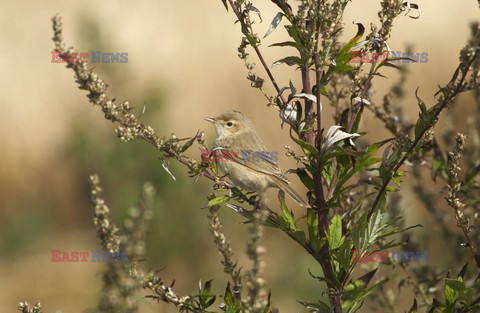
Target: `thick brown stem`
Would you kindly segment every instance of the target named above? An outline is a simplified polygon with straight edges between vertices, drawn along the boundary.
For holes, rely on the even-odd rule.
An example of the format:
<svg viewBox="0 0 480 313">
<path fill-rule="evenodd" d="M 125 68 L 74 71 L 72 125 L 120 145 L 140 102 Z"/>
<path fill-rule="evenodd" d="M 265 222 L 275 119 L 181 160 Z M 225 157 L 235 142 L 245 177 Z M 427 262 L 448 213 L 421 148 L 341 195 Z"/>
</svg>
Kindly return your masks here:
<svg viewBox="0 0 480 313">
<path fill-rule="evenodd" d="M 320 61 L 318 49 L 319 49 L 320 23 L 320 9 L 322 5 L 322 1 L 317 1 L 316 6 L 316 36 L 314 46 L 314 50 L 313 59 L 314 57 L 316 86 L 315 90 L 316 102 L 316 134 L 309 143 L 315 145 L 320 153 L 322 142 L 322 123 L 321 90 L 321 83 L 323 75 L 323 65 Z M 328 242 L 322 246 L 320 253 L 320 263 L 327 282 L 328 288 L 333 291 L 330 295 L 334 313 L 343 313 L 341 295 L 342 291 L 336 287 L 336 280 L 331 261 Z M 328 228 L 328 209 L 326 209 L 325 194 L 324 196 L 322 177 L 323 166 L 318 159 L 317 168 L 314 174 L 314 189 L 316 199 L 319 234 L 320 239 L 325 238 L 326 232 Z M 309 77 L 307 68 L 305 76 L 302 70 L 302 78 L 306 76 L 308 84 L 303 88 L 310 87 Z M 306 112 L 313 117 L 313 108 L 308 109 L 306 105 Z M 332 185 L 336 184 L 332 180 Z M 310 92 L 309 88 L 306 92 Z"/>
<path fill-rule="evenodd" d="M 321 164 L 318 164 L 313 176 L 314 182 L 314 192 L 316 200 L 316 204 L 318 221 L 319 239 L 325 238 L 326 232 L 328 228 L 328 212 L 325 208 L 325 197 L 323 189 L 322 168 Z M 320 264 L 325 277 L 327 280 L 327 285 L 330 290 L 335 290 L 331 296 L 331 300 L 335 313 L 342 313 L 341 294 L 333 287 L 336 280 L 330 260 L 329 246 L 326 242 L 321 248 L 316 259 Z M 317 110 L 317 132 L 316 136 L 313 129 L 315 110 L 313 102 L 307 99 L 305 101 L 305 107 L 307 126 L 309 129 L 305 134 L 303 139 L 307 142 L 320 148 L 321 147 L 320 114 L 320 110 L 319 83 L 322 75 L 317 72 Z M 302 84 L 304 93 L 311 93 L 311 85 L 308 67 L 304 66 L 302 69 Z"/>
<path fill-rule="evenodd" d="M 305 103 L 305 112 L 306 128 L 308 129 L 303 136 L 303 140 L 315 146 L 315 136 L 313 128 L 314 114 L 315 108 L 312 101 L 306 98 Z M 309 73 L 309 70 L 307 66 L 302 66 L 301 72 L 302 76 L 302 84 L 303 88 L 302 92 L 310 94 L 311 92 L 311 85 Z"/>
</svg>

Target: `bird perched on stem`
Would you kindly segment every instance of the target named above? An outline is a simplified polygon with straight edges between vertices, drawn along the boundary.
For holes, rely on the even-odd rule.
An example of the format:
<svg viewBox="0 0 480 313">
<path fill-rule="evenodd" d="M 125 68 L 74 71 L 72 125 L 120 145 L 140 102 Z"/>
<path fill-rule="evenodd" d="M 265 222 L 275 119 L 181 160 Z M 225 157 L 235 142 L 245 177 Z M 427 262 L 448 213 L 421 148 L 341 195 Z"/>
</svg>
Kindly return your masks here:
<svg viewBox="0 0 480 313">
<path fill-rule="evenodd" d="M 237 186 L 247 191 L 257 191 L 261 198 L 266 189 L 272 187 L 281 189 L 287 194 L 297 203 L 302 206 L 308 207 L 309 205 L 292 188 L 289 181 L 282 172 L 277 163 L 278 159 L 278 153 L 273 152 L 269 152 L 261 139 L 257 134 L 252 121 L 239 111 L 228 111 L 214 118 L 206 118 L 204 119 L 214 124 L 216 137 L 212 151 L 220 156 L 216 158 L 219 169 Z"/>
</svg>

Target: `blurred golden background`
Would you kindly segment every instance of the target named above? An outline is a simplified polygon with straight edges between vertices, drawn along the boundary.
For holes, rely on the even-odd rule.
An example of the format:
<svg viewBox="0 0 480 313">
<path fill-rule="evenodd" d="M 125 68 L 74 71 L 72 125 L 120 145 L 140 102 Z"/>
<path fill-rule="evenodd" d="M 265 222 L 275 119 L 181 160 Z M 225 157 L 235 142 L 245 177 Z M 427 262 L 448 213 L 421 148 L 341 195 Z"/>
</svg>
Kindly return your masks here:
<svg viewBox="0 0 480 313">
<path fill-rule="evenodd" d="M 177 293 L 195 293 L 198 280 L 214 279 L 217 293 L 222 293 L 225 280 L 209 228 L 204 205 L 212 183 L 203 179 L 193 185 L 185 169 L 172 162 L 171 170 L 178 179 L 175 183 L 162 168 L 156 151 L 142 142 L 121 143 L 98 109 L 89 104 L 84 92 L 78 90 L 71 71 L 62 64 L 51 63 L 52 37 L 51 17 L 58 13 L 64 18 L 64 41 L 81 52 L 128 52 L 128 63 L 96 64 L 95 69 L 110 85 L 108 93 L 121 101 L 129 100 L 138 114 L 145 102 L 147 109 L 143 119 L 155 127 L 158 134 L 169 136 L 172 132 L 181 137 L 192 136 L 199 129 L 205 130 L 210 144 L 214 131 L 202 118 L 237 108 L 253 119 L 259 133 L 272 151 L 279 151 L 281 167 L 285 170 L 294 163 L 284 156 L 284 145 L 290 144 L 286 127 L 281 130 L 277 111 L 266 107 L 262 94 L 251 88 L 242 61 L 236 56 L 241 35 L 232 13 L 226 12 L 220 0 L 148 1 L 3 1 L 0 13 L 0 83 L 1 89 L 0 124 L 2 159 L 0 166 L 0 312 L 14 311 L 19 301 L 41 301 L 45 311 L 80 312 L 97 304 L 101 282 L 102 265 L 93 263 L 51 263 L 51 249 L 86 251 L 99 249 L 88 198 L 87 177 L 94 172 L 100 175 L 106 198 L 116 221 L 120 221 L 129 207 L 135 205 L 144 181 L 151 181 L 158 190 L 153 219 L 148 236 L 148 264 L 152 269 L 166 267 L 160 274 L 168 282 L 175 278 Z M 428 52 L 428 64 L 408 64 L 410 74 L 406 111 L 413 120 L 417 114 L 414 92 L 418 85 L 422 99 L 431 104 L 437 85 L 447 83 L 458 63 L 458 52 L 464 46 L 469 35 L 469 23 L 479 18 L 477 1 L 417 0 L 424 14 L 418 21 L 401 15 L 396 21 L 390 45 L 394 50 L 404 50 L 409 43 L 415 52 Z M 320 285 L 306 272 L 321 273 L 313 260 L 304 254 L 282 234 L 268 229 L 264 242 L 267 252 L 265 276 L 275 305 L 283 312 L 305 311 L 295 300 L 311 301 L 319 297 Z M 379 0 L 357 0 L 350 3 L 345 16 L 344 40 L 350 39 L 357 29 L 351 21 L 378 24 Z M 222 207 L 221 216 L 238 258 L 245 264 L 246 228 L 239 217 Z M 264 57 L 271 64 L 287 52 L 283 49 L 266 47 L 286 37 L 282 26 L 263 42 Z M 256 25 L 258 34 L 264 34 L 276 12 L 269 1 L 256 1 L 265 22 Z M 408 221 L 413 224 L 429 222 L 412 199 L 405 202 Z M 392 80 L 375 79 L 373 99 L 379 100 L 399 75 L 390 69 Z M 281 86 L 300 74 L 282 65 L 272 70 Z M 162 304 L 150 304 L 146 299 L 142 312 L 176 312 L 175 308 Z M 381 124 L 372 121 L 371 113 L 364 122 L 364 131 L 375 131 Z M 367 134 L 368 141 L 384 138 L 386 133 Z M 435 239 L 435 232 L 419 231 L 430 240 Z M 326 108 L 326 125 L 331 124 L 330 108 Z M 468 98 L 459 111 L 468 113 Z M 266 79 L 261 66 L 255 72 Z M 428 260 L 436 261 L 433 249 Z M 266 82 L 267 92 L 273 91 L 270 84 Z M 252 52 L 250 60 L 259 63 Z"/>
</svg>

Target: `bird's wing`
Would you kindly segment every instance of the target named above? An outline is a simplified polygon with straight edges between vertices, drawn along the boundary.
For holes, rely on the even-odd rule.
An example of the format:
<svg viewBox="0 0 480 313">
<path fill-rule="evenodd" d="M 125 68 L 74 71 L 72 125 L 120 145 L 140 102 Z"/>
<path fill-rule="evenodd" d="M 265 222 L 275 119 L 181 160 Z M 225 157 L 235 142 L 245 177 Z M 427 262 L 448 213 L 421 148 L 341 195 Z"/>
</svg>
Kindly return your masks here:
<svg viewBox="0 0 480 313">
<path fill-rule="evenodd" d="M 235 135 L 235 137 L 242 135 L 242 147 L 241 151 L 233 151 L 230 145 L 225 142 L 225 140 L 217 139 L 217 147 L 222 147 L 219 149 L 235 152 L 238 156 L 238 163 L 257 172 L 258 172 L 275 177 L 286 183 L 290 183 L 288 179 L 282 172 L 276 161 L 271 156 L 272 152 L 268 151 L 263 142 L 255 132 L 250 131 Z M 257 152 L 257 156 L 251 155 Z M 249 155 L 249 150 L 252 153 Z"/>
</svg>

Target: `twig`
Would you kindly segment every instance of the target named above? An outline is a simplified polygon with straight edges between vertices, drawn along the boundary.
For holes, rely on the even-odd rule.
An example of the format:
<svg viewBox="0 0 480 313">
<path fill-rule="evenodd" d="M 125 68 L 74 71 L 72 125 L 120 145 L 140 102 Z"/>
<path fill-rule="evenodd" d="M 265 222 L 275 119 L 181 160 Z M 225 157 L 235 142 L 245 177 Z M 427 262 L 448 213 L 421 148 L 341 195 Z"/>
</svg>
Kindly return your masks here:
<svg viewBox="0 0 480 313">
<path fill-rule="evenodd" d="M 279 95 L 281 90 L 279 87 L 273 75 L 262 54 L 257 44 L 251 44 L 258 57 L 277 93 Z M 231 7 L 239 22 L 240 22 L 242 33 L 247 36 L 251 36 L 254 34 L 250 34 L 248 25 L 247 25 L 243 16 L 235 4 L 233 0 L 228 0 Z M 280 95 L 280 99 L 285 106 L 286 101 L 283 96 L 283 95 Z"/>
<path fill-rule="evenodd" d="M 394 165 L 392 170 L 389 170 L 389 175 L 385 180 L 377 195 L 367 215 L 369 219 L 375 211 L 386 189 L 392 178 L 392 174 L 396 172 L 401 167 L 411 154 L 420 142 L 424 134 L 433 127 L 435 123 L 431 123 L 423 128 L 419 135 L 411 145 L 399 162 Z M 442 98 L 434 107 L 433 112 L 433 116 L 438 117 L 441 112 L 447 107 L 460 92 L 466 77 L 471 66 L 478 56 L 479 54 L 478 49 L 476 52 L 467 64 L 467 66 L 463 69 L 460 80 L 455 87 L 453 91 L 446 98 Z M 450 85 L 455 83 L 455 80 L 463 64 L 460 64 L 454 74 L 451 81 L 444 89 L 451 87 Z"/>
</svg>

